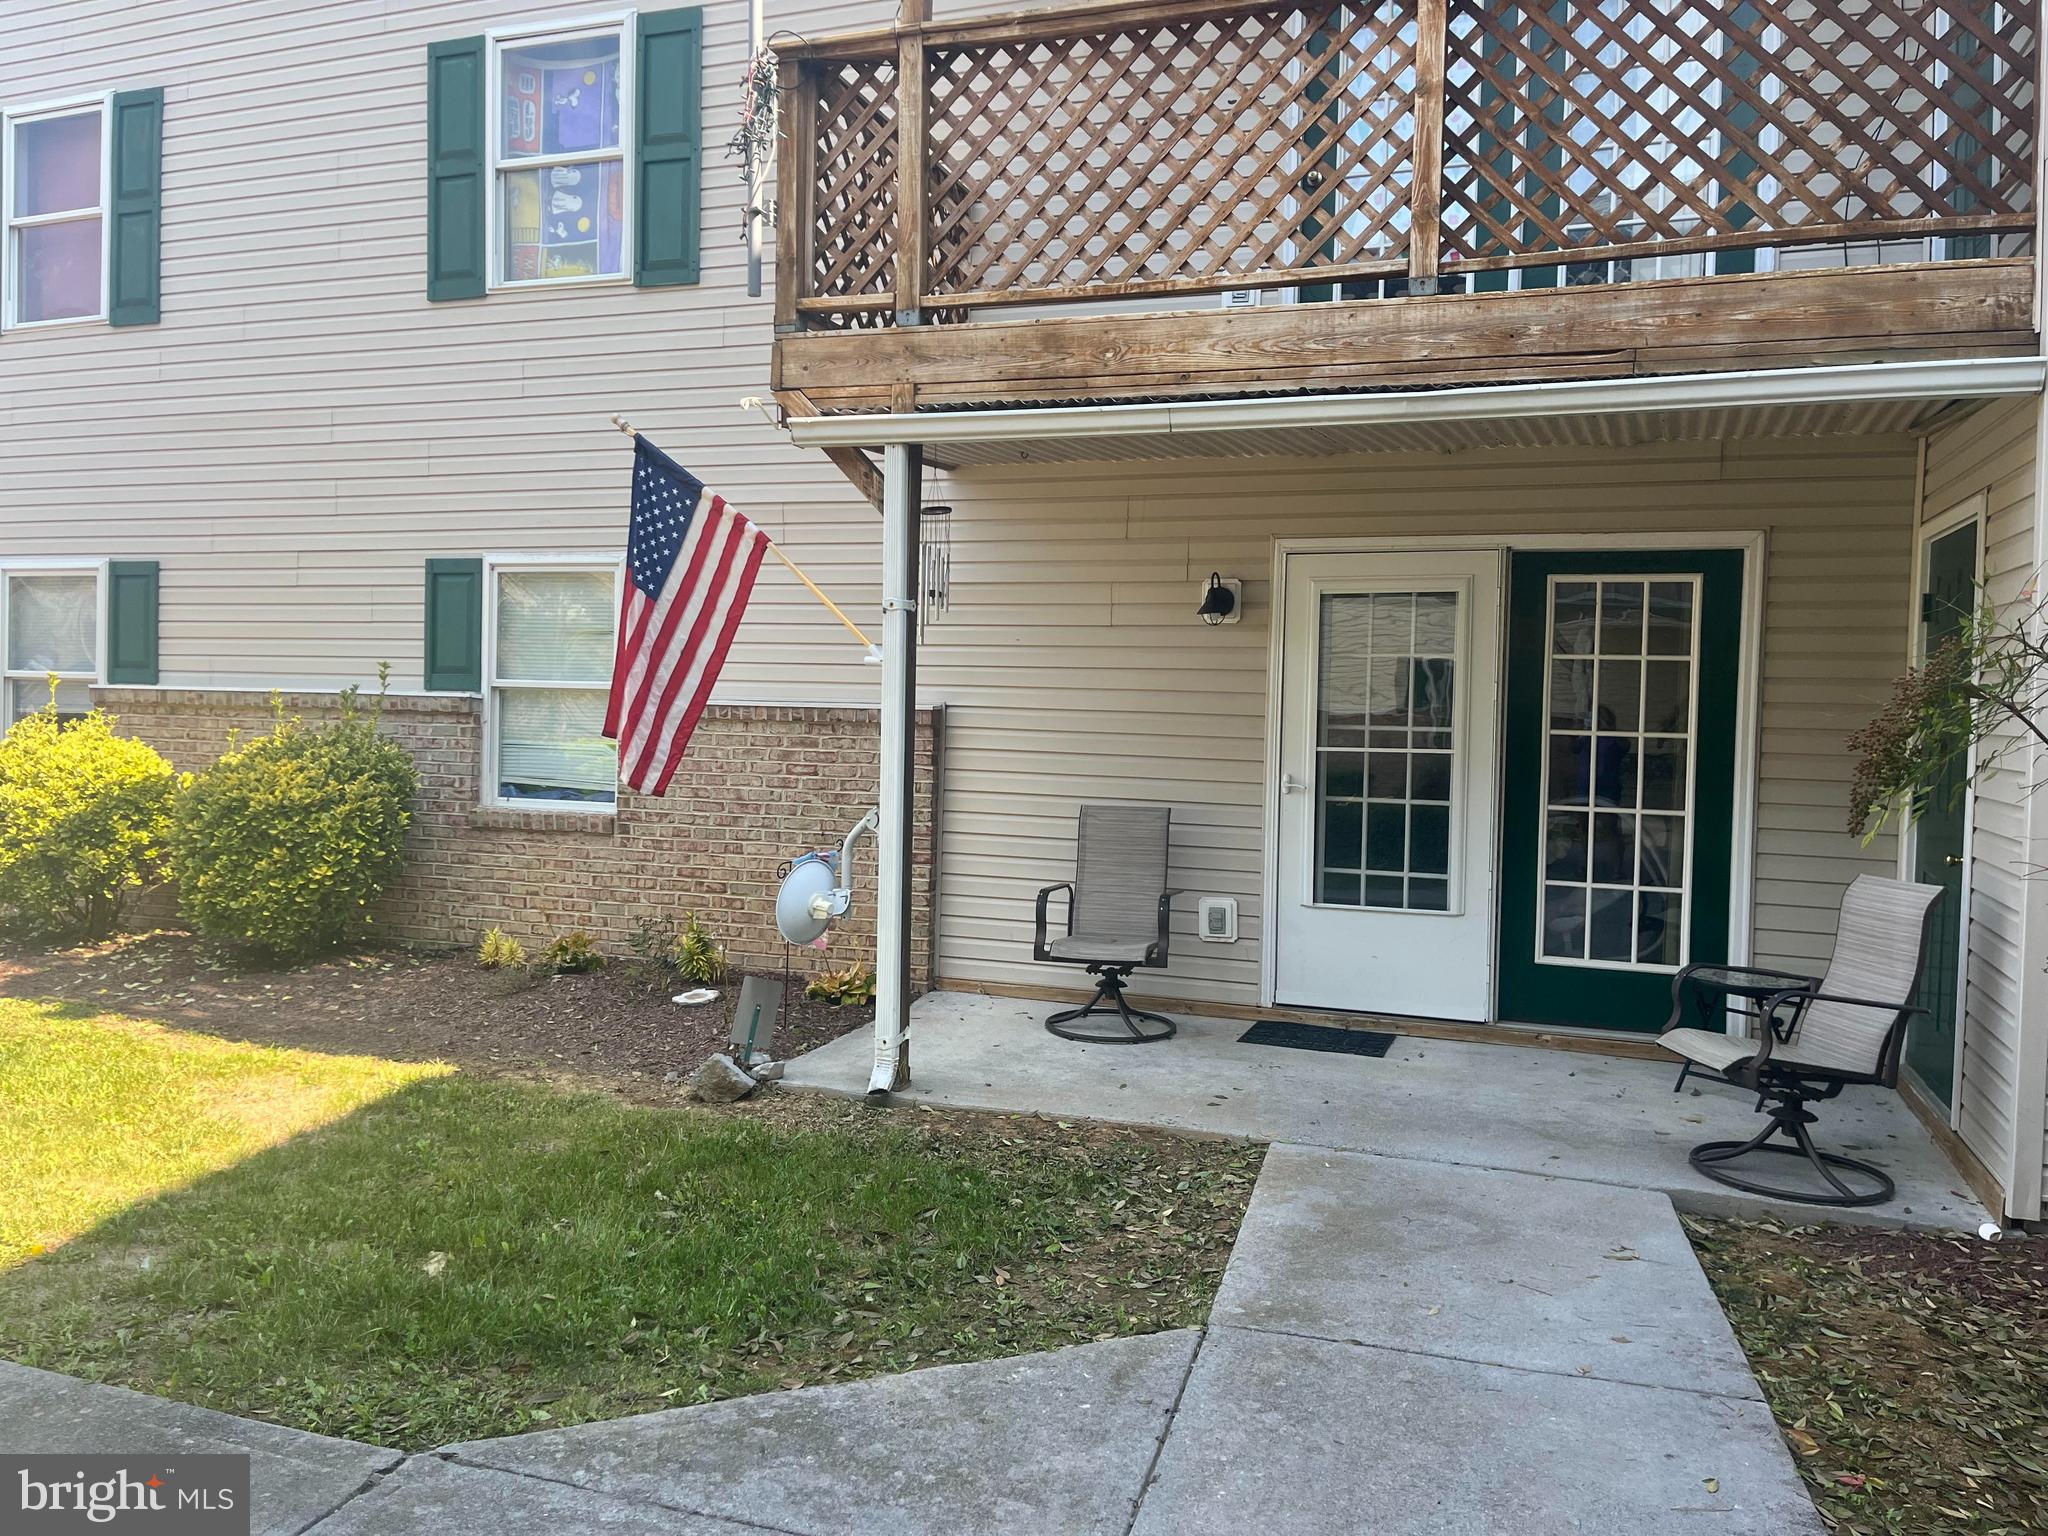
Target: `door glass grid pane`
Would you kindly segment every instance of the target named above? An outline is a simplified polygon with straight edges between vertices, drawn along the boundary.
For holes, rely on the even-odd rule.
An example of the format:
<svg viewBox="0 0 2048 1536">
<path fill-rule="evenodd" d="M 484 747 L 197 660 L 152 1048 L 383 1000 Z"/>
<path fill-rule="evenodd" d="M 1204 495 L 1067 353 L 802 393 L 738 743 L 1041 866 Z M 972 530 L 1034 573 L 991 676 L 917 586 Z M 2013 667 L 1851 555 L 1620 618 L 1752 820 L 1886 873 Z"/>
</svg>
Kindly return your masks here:
<svg viewBox="0 0 2048 1536">
<path fill-rule="evenodd" d="M 1545 820 L 1539 948 L 1542 959 L 1672 969 L 1684 963 L 1694 725 L 1692 700 L 1697 664 L 1697 576 L 1553 578 L 1550 591 L 1544 736 Z"/>
<path fill-rule="evenodd" d="M 1316 767 L 1317 826 L 1314 900 L 1322 904 L 1416 911 L 1448 911 L 1455 832 L 1452 803 L 1459 594 L 1453 590 L 1330 594 L 1319 601 Z"/>
</svg>

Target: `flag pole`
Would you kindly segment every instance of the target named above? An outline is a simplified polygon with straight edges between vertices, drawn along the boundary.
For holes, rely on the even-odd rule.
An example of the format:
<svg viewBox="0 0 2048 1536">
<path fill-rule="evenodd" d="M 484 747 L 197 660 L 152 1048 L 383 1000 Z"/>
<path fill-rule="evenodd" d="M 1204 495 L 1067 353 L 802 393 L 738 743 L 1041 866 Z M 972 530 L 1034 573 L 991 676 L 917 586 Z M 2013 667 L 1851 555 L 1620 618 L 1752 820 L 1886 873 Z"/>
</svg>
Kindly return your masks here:
<svg viewBox="0 0 2048 1536">
<path fill-rule="evenodd" d="M 879 648 L 854 622 L 781 548 L 778 542 L 769 539 L 768 547 L 788 569 L 867 649 L 872 660 L 880 657 Z M 637 439 L 639 434 L 622 416 L 615 414 L 611 419 L 613 425 L 630 437 Z"/>
</svg>

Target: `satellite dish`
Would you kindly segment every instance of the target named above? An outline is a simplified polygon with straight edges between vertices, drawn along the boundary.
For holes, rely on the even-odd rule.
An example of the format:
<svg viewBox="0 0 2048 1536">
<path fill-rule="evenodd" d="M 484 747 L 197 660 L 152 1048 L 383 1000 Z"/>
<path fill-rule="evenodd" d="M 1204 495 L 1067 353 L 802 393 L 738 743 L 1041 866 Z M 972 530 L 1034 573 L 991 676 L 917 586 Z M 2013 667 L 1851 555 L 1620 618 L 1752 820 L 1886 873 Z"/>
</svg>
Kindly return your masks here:
<svg viewBox="0 0 2048 1536">
<path fill-rule="evenodd" d="M 837 882 L 832 856 L 813 852 L 798 856 L 783 880 L 776 896 L 776 923 L 779 933 L 788 944 L 801 946 L 813 943 L 829 929 L 832 919 L 831 902 Z"/>
<path fill-rule="evenodd" d="M 806 852 L 795 857 L 777 892 L 776 919 L 778 931 L 788 944 L 801 946 L 815 943 L 830 929 L 831 923 L 849 910 L 853 897 L 850 876 L 853 845 L 862 835 L 875 833 L 879 824 L 879 811 L 871 811 L 848 832 L 838 854 Z"/>
</svg>

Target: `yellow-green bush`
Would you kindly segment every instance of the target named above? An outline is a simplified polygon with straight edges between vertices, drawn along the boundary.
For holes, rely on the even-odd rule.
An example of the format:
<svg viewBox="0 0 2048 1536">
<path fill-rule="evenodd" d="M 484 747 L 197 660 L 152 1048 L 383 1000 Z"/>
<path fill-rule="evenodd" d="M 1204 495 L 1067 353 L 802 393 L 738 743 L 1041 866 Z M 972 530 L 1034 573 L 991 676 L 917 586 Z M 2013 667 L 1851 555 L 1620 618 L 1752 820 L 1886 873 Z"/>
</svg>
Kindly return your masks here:
<svg viewBox="0 0 2048 1536">
<path fill-rule="evenodd" d="M 41 937 L 100 938 L 113 931 L 124 893 L 160 876 L 176 781 L 172 766 L 146 743 L 114 734 L 111 719 L 96 709 L 80 719 L 60 722 L 53 702 L 42 710 L 18 720 L 0 741 L 0 917 Z"/>
<path fill-rule="evenodd" d="M 590 935 L 580 928 L 554 939 L 544 951 L 542 964 L 546 969 L 558 974 L 571 974 L 592 972 L 603 967 L 605 958 Z"/>
<path fill-rule="evenodd" d="M 805 994 L 808 998 L 841 1006 L 865 1006 L 873 1003 L 875 994 L 875 979 L 863 962 L 856 962 L 845 969 L 821 973 L 808 982 Z"/>
<path fill-rule="evenodd" d="M 272 732 L 231 750 L 192 780 L 180 798 L 170 851 L 183 914 L 198 932 L 282 958 L 293 959 L 332 949 L 363 935 L 371 924 L 373 903 L 400 873 L 418 780 L 412 759 L 400 745 L 378 734 L 376 712 L 358 707 L 354 690 L 347 690 L 340 720 L 313 729 L 279 711 Z"/>
<path fill-rule="evenodd" d="M 724 951 L 695 916 L 691 915 L 687 920 L 675 944 L 673 954 L 674 965 L 681 980 L 698 984 L 719 985 L 725 981 L 729 967 Z"/>
<path fill-rule="evenodd" d="M 476 961 L 481 968 L 492 970 L 524 967 L 528 958 L 524 945 L 495 926 L 487 930 L 480 943 Z"/>
</svg>

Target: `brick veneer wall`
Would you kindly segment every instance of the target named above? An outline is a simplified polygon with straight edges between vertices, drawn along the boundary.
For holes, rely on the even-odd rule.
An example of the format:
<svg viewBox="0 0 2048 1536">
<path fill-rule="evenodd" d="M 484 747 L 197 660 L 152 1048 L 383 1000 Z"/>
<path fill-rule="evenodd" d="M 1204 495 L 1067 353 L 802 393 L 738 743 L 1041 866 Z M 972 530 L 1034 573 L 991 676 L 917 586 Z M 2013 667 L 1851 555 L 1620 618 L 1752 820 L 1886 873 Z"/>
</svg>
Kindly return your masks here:
<svg viewBox="0 0 2048 1536">
<path fill-rule="evenodd" d="M 560 933 L 583 927 L 609 952 L 625 952 L 641 919 L 669 932 L 694 912 L 737 962 L 780 968 L 785 950 L 772 921 L 778 866 L 796 850 L 835 847 L 875 800 L 880 769 L 877 711 L 842 707 L 714 705 L 707 710 L 669 794 L 658 799 L 623 791 L 615 815 L 481 809 L 482 724 L 479 700 L 452 696 L 398 696 L 386 700 L 380 729 L 406 746 L 420 769 L 421 790 L 405 874 L 381 906 L 380 918 L 391 937 L 434 944 L 471 944 L 487 927 L 498 926 L 534 949 Z M 245 738 L 270 728 L 270 702 L 257 694 L 210 690 L 100 688 L 95 699 L 118 718 L 117 730 L 152 743 L 182 770 L 203 769 L 239 731 Z M 921 985 L 930 976 L 941 712 L 921 709 L 918 719 L 913 877 L 913 967 Z M 801 949 L 792 959 L 801 973 L 872 958 L 874 937 L 874 852 L 866 841 L 856 851 L 856 906 L 825 952 Z M 311 724 L 335 717 L 339 701 L 331 694 L 288 694 L 283 707 Z"/>
</svg>

